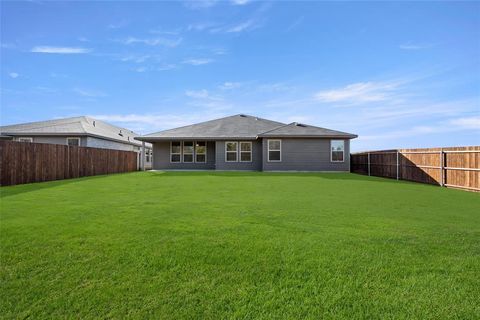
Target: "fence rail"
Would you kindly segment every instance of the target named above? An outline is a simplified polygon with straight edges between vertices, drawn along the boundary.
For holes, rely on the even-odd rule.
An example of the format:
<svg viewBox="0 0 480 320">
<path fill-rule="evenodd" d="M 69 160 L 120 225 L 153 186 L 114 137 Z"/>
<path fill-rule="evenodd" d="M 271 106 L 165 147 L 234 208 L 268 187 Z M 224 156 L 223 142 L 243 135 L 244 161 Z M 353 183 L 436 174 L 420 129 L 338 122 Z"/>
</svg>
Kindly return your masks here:
<svg viewBox="0 0 480 320">
<path fill-rule="evenodd" d="M 88 176 L 135 171 L 137 170 L 137 154 L 132 151 L 125 151 L 106 149 L 49 144 L 7 141 L 0 141 L 0 185 L 3 186 L 46 181 L 67 179 Z"/>
<path fill-rule="evenodd" d="M 376 176 L 392 178 L 399 180 L 407 180 L 475 191 L 480 191 L 480 146 L 474 146 L 470 147 L 461 147 L 439 148 L 386 150 L 357 153 L 351 155 L 351 172 Z"/>
</svg>

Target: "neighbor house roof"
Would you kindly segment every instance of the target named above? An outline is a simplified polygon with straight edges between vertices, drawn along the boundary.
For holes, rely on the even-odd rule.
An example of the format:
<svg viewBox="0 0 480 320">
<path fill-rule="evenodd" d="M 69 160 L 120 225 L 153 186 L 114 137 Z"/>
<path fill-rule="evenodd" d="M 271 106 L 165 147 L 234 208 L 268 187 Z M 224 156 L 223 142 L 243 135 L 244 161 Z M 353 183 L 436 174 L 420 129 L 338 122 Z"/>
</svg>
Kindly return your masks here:
<svg viewBox="0 0 480 320">
<path fill-rule="evenodd" d="M 264 132 L 258 135 L 261 137 L 295 137 L 299 138 L 301 137 L 306 138 L 325 137 L 352 138 L 356 138 L 357 135 L 352 134 L 320 127 L 294 122 L 287 125 L 282 126 L 269 131 Z"/>
<path fill-rule="evenodd" d="M 149 141 L 179 139 L 204 139 L 208 140 L 219 139 L 256 139 L 259 133 L 267 131 L 278 127 L 285 124 L 278 122 L 242 114 L 231 116 L 186 126 L 158 132 L 146 135 L 141 137 L 137 137 L 138 140 Z"/>
<path fill-rule="evenodd" d="M 357 137 L 356 135 L 328 129 L 296 123 L 287 124 L 242 114 L 231 116 L 200 123 L 162 131 L 135 138 L 139 140 L 153 142 L 153 141 L 166 140 L 195 139 L 213 140 L 218 139 L 256 139 L 260 137 L 326 137 L 353 138 Z"/>
<path fill-rule="evenodd" d="M 102 121 L 85 116 L 75 117 L 51 120 L 12 125 L 0 126 L 0 135 L 5 136 L 91 136 L 104 139 L 133 145 L 140 146 L 141 142 L 134 140 L 134 137 L 139 135 L 128 129 L 112 125 Z"/>
</svg>

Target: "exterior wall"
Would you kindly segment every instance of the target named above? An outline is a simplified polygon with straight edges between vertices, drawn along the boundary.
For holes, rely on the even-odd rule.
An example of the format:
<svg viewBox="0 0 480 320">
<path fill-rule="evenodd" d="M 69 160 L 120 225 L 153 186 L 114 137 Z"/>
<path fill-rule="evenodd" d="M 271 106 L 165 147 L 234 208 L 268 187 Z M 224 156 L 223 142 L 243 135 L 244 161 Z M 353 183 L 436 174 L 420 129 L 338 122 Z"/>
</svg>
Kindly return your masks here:
<svg viewBox="0 0 480 320">
<path fill-rule="evenodd" d="M 216 141 L 216 170 L 251 170 L 262 171 L 262 143 L 259 139 L 254 141 L 250 141 L 252 142 L 252 162 L 226 162 L 225 160 L 226 156 L 225 151 L 225 143 L 228 141 Z M 237 159 L 239 159 L 240 155 L 238 152 Z M 248 141 L 246 140 L 240 140 L 237 142 L 244 141 Z M 236 141 L 234 140 L 228 140 L 231 141 Z"/>
<path fill-rule="evenodd" d="M 277 138 L 282 141 L 281 146 L 281 162 L 268 162 L 268 139 L 264 138 L 262 143 L 263 149 L 263 170 L 268 171 L 350 171 L 350 140 L 345 138 L 344 162 L 330 162 L 330 139 L 323 139 Z M 332 139 L 335 140 L 342 140 L 340 139 Z"/>
<path fill-rule="evenodd" d="M 139 152 L 139 149 L 132 145 L 108 140 L 106 140 L 94 137 L 86 137 L 87 141 L 87 145 L 85 146 L 91 147 L 108 149 L 112 149 L 128 151 L 135 151 Z"/>
<path fill-rule="evenodd" d="M 55 144 L 66 145 L 67 143 L 66 138 L 67 140 L 67 136 L 21 136 L 17 136 L 13 139 L 17 142 L 19 138 L 29 137 L 27 138 L 32 138 L 34 143 L 40 143 Z M 80 146 L 87 146 L 87 137 L 79 137 L 80 139 Z M 69 137 L 75 138 L 77 136 L 71 135 L 73 136 L 68 136 Z"/>
<path fill-rule="evenodd" d="M 184 169 L 189 170 L 200 170 L 215 169 L 215 141 L 207 141 L 207 152 L 206 163 L 170 163 L 170 141 L 162 141 L 153 143 L 153 169 L 157 170 L 172 169 L 176 169 L 180 170 Z"/>
</svg>

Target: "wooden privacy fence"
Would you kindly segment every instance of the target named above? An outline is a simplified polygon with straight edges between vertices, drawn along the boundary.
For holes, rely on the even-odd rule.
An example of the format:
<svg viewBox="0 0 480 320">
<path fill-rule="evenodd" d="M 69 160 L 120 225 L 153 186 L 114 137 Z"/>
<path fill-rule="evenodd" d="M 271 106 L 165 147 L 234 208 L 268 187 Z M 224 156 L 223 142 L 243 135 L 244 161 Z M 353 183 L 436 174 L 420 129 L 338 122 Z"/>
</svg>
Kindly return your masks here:
<svg viewBox="0 0 480 320">
<path fill-rule="evenodd" d="M 376 176 L 400 179 L 432 184 L 436 184 L 441 186 L 465 189 L 475 191 L 480 191 L 480 146 L 467 147 L 432 148 L 418 149 L 407 149 L 375 151 L 351 154 L 351 172 Z"/>
<path fill-rule="evenodd" d="M 106 149 L 49 144 L 6 141 L 0 141 L 0 185 L 3 186 L 46 181 L 66 179 L 105 174 L 128 172 L 137 170 L 137 154 L 132 151 L 125 151 Z"/>
</svg>

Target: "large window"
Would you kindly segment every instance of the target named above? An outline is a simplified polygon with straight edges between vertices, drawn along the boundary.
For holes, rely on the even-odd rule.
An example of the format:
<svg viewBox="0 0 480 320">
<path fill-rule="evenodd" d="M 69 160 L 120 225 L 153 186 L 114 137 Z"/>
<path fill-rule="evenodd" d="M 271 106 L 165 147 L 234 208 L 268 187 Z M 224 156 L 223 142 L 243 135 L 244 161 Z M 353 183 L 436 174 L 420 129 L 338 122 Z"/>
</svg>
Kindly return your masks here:
<svg viewBox="0 0 480 320">
<path fill-rule="evenodd" d="M 240 142 L 240 162 L 251 162 L 252 160 L 252 142 Z"/>
<path fill-rule="evenodd" d="M 67 145 L 70 146 L 80 146 L 80 138 L 67 138 Z"/>
<path fill-rule="evenodd" d="M 206 161 L 206 143 L 205 141 L 201 142 L 197 141 L 195 145 L 195 162 L 200 163 L 205 163 Z"/>
<path fill-rule="evenodd" d="M 184 141 L 183 144 L 183 162 L 186 163 L 190 163 L 194 161 L 194 142 L 192 141 Z"/>
<path fill-rule="evenodd" d="M 238 142 L 226 142 L 225 146 L 226 156 L 226 162 L 237 162 L 237 156 L 238 146 Z"/>
<path fill-rule="evenodd" d="M 281 160 L 281 140 L 268 140 L 268 161 L 271 162 L 280 162 Z"/>
<path fill-rule="evenodd" d="M 181 162 L 181 142 L 179 141 L 172 141 L 171 144 L 170 157 L 171 157 L 170 161 L 173 163 Z"/>
<path fill-rule="evenodd" d="M 334 162 L 344 162 L 344 140 L 331 140 L 331 161 Z"/>
</svg>

